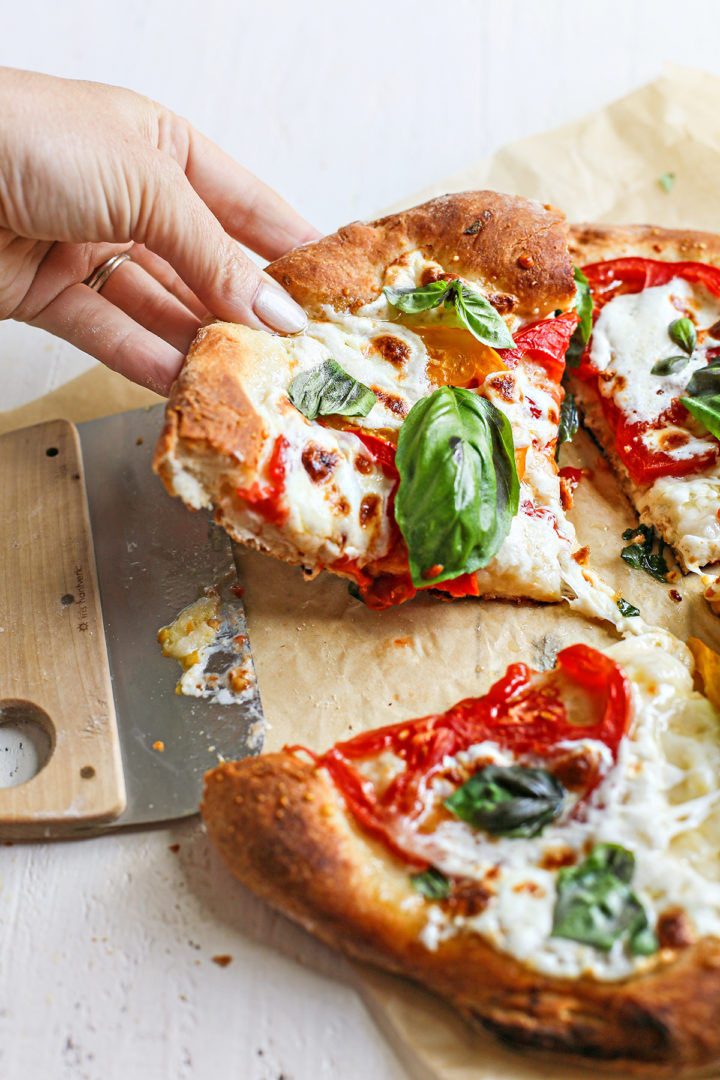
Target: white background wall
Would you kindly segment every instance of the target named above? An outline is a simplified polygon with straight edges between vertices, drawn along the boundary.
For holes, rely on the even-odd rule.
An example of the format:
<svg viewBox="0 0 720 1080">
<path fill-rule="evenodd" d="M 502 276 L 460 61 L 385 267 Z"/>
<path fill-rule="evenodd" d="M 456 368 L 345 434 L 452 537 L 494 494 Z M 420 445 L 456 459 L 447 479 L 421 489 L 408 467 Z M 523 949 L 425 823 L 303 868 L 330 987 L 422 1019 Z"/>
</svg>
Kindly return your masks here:
<svg viewBox="0 0 720 1080">
<path fill-rule="evenodd" d="M 321 229 L 328 232 L 356 217 L 366 217 L 431 182 L 488 155 L 508 140 L 555 126 L 601 106 L 661 73 L 665 59 L 720 73 L 720 6 L 713 0 L 491 0 L 356 0 L 351 5 L 337 0 L 131 0 L 107 3 L 0 0 L 0 63 L 125 85 L 154 97 L 182 113 L 281 193 Z M 11 366 L 14 377 L 0 389 L 0 409 L 22 402 L 70 377 L 89 363 L 69 346 L 6 324 L 0 327 L 0 361 Z"/>
</svg>

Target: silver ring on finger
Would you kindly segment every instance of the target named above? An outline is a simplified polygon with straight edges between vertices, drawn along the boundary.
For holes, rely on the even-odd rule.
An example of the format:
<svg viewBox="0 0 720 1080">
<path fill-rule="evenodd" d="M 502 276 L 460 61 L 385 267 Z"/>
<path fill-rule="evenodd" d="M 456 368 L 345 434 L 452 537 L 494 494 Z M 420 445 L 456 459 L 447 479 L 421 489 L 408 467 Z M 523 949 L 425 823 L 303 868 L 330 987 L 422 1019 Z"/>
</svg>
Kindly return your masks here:
<svg viewBox="0 0 720 1080">
<path fill-rule="evenodd" d="M 85 279 L 84 284 L 98 293 L 106 283 L 108 279 L 115 270 L 126 261 L 132 261 L 131 255 L 127 252 L 123 252 L 115 255 L 108 259 L 100 265 Z"/>
</svg>

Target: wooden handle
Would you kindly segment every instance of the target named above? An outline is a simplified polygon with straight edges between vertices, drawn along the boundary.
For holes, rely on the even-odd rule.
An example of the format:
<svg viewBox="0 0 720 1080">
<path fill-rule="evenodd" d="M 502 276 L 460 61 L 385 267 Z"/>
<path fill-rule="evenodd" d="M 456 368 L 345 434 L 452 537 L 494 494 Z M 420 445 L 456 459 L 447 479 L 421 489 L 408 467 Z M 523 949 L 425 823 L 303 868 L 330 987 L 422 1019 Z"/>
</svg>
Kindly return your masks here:
<svg viewBox="0 0 720 1080">
<path fill-rule="evenodd" d="M 35 727 L 39 755 L 50 754 L 46 764 L 31 779 L 12 787 L 0 787 L 0 835 L 30 837 L 66 833 L 118 817 L 125 805 L 125 790 L 85 490 L 79 437 L 72 423 L 59 419 L 0 436 L 0 753 L 17 750 L 17 732 Z M 15 745 L 9 736 L 2 741 L 3 729 L 15 731 Z"/>
</svg>

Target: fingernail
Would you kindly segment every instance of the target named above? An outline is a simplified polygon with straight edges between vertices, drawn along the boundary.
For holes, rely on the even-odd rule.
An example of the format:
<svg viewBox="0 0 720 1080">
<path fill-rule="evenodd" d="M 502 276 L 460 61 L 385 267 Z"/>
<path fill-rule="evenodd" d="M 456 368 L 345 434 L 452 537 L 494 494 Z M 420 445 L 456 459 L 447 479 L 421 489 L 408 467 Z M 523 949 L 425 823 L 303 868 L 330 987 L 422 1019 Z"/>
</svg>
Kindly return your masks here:
<svg viewBox="0 0 720 1080">
<path fill-rule="evenodd" d="M 280 287 L 263 281 L 259 287 L 255 295 L 252 307 L 255 314 L 265 325 L 274 330 L 284 333 L 297 333 L 303 331 L 307 325 L 307 316 L 301 307 Z"/>
</svg>

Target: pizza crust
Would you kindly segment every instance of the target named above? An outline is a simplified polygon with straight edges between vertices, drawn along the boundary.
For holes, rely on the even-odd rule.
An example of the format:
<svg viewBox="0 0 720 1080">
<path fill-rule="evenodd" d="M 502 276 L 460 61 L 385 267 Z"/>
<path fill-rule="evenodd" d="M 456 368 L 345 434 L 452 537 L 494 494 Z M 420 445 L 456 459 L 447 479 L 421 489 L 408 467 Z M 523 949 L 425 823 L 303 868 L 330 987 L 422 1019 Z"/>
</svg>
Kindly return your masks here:
<svg viewBox="0 0 720 1080">
<path fill-rule="evenodd" d="M 408 867 L 357 828 L 326 772 L 286 752 L 222 765 L 208 774 L 201 811 L 209 834 L 235 876 L 257 894 L 329 944 L 357 958 L 414 979 L 450 1001 L 459 1010 L 513 1045 L 553 1052 L 644 1075 L 689 1075 L 720 1058 L 720 940 L 706 938 L 684 949 L 663 949 L 647 973 L 616 983 L 554 978 L 531 970 L 465 929 L 429 950 L 420 939 L 429 904 L 410 887 Z"/>
<path fill-rule="evenodd" d="M 600 225 L 587 223 L 569 226 L 569 250 L 574 263 L 580 266 L 622 257 L 635 256 L 673 261 L 696 261 L 720 266 L 720 236 L 702 231 L 663 228 L 650 225 Z"/>
<path fill-rule="evenodd" d="M 567 309 L 573 300 L 575 289 L 567 253 L 567 226 L 560 210 L 515 196 L 489 191 L 448 194 L 411 209 L 368 223 L 355 222 L 316 243 L 298 248 L 272 263 L 266 270 L 311 314 L 317 314 L 326 303 L 338 309 L 354 311 L 373 300 L 380 292 L 385 269 L 408 251 L 419 250 L 460 276 L 486 283 L 492 290 L 513 297 L 513 314 L 533 322 L 558 308 Z"/>
</svg>

